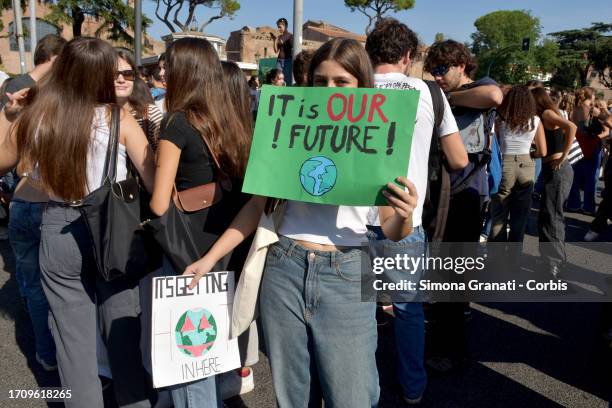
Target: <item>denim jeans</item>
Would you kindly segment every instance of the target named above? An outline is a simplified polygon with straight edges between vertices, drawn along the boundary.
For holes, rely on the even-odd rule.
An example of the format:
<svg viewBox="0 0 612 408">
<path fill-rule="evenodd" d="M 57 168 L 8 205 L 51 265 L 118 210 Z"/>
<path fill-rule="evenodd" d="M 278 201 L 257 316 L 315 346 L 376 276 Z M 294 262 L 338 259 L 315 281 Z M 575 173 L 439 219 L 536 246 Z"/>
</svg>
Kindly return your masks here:
<svg viewBox="0 0 612 408">
<path fill-rule="evenodd" d="M 542 183 L 543 185 L 541 173 L 542 169 L 542 159 L 540 158 L 536 158 L 535 161 L 535 175 L 534 180 L 535 184 L 534 187 L 534 191 L 539 194 L 541 193 L 542 189 Z"/>
<path fill-rule="evenodd" d="M 292 71 L 292 61 L 291 57 L 286 59 L 277 59 L 277 69 L 279 69 L 283 72 L 285 80 L 285 84 L 288 86 L 291 86 L 293 82 L 292 79 L 293 76 Z"/>
<path fill-rule="evenodd" d="M 56 355 L 55 345 L 49 329 L 49 305 L 42 287 L 39 263 L 40 228 L 44 203 L 31 203 L 14 198 L 10 205 L 9 235 L 10 241 L 16 260 L 16 276 L 21 294 L 25 299 L 34 331 L 36 352 L 40 358 L 49 364 L 56 364 Z"/>
<path fill-rule="evenodd" d="M 173 404 L 175 408 L 223 408 L 223 402 L 217 398 L 216 376 L 212 376 L 204 379 L 189 383 L 176 385 L 168 388 L 171 394 Z"/>
<path fill-rule="evenodd" d="M 599 169 L 601 165 L 602 157 L 602 148 L 600 144 L 591 158 L 583 158 L 573 165 L 574 174 L 573 181 L 566 206 L 571 209 L 582 209 L 588 212 L 595 212 L 596 208 L 596 188 L 599 177 Z M 580 190 L 583 190 L 584 197 L 581 200 Z"/>
<path fill-rule="evenodd" d="M 404 395 L 409 398 L 418 398 L 424 393 L 427 382 L 427 375 L 424 365 L 425 333 L 424 315 L 422 303 L 418 302 L 397 303 L 393 304 L 395 318 L 394 322 L 395 340 L 398 357 L 398 377 Z M 372 234 L 369 234 L 370 240 L 382 240 L 382 245 L 372 242 L 370 256 L 393 258 L 397 255 L 407 254 L 416 257 L 422 256 L 426 250 L 426 243 L 425 234 L 422 226 L 417 226 L 411 234 L 400 241 L 396 242 L 385 239 L 380 227 L 369 227 Z M 414 274 L 422 277 L 423 270 Z M 421 242 L 423 245 L 414 245 Z"/>
<path fill-rule="evenodd" d="M 358 249 L 331 252 L 317 251 L 306 249 L 287 237 L 279 236 L 279 242 L 271 246 L 268 253 L 260 294 L 260 317 L 279 408 L 319 407 L 322 396 L 327 408 L 377 407 L 379 397 L 379 386 L 375 355 L 377 344 L 377 329 L 375 317 L 375 303 L 361 302 L 361 282 L 362 252 Z"/>
<path fill-rule="evenodd" d="M 545 163 L 543 167 L 542 173 L 544 184 L 538 219 L 538 226 L 541 255 L 548 264 L 553 265 L 560 265 L 566 261 L 565 242 L 565 232 L 564 203 L 567 199 L 572 184 L 573 174 L 572 168 L 566 160 L 561 166 L 559 170 L 553 170 L 551 166 Z"/>
</svg>

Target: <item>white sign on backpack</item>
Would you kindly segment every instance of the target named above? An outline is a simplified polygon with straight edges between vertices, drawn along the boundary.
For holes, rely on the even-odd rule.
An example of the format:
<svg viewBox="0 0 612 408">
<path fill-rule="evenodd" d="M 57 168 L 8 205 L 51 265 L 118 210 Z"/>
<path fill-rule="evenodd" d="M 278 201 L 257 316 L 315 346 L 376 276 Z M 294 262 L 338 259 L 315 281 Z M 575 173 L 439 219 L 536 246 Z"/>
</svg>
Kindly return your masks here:
<svg viewBox="0 0 612 408">
<path fill-rule="evenodd" d="M 188 287 L 192 276 L 170 276 L 154 278 L 152 288 L 152 369 L 153 383 L 155 388 L 190 382 L 226 372 L 239 367 L 240 363 L 237 339 L 230 340 L 229 334 L 235 282 L 233 272 L 210 272 L 202 277 L 197 286 L 192 291 Z"/>
</svg>

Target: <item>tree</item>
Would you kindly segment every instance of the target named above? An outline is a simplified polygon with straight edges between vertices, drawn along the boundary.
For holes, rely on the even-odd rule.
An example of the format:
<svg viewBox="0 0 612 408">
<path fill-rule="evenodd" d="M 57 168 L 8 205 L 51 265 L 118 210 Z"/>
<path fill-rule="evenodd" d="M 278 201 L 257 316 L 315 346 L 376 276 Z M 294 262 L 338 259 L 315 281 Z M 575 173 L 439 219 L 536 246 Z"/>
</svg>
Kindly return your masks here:
<svg viewBox="0 0 612 408">
<path fill-rule="evenodd" d="M 368 17 L 368 24 L 366 28 L 366 33 L 369 33 L 375 23 L 383 18 L 388 11 L 397 12 L 410 9 L 412 9 L 415 5 L 416 0 L 345 0 L 345 5 L 353 12 L 358 11 Z"/>
<path fill-rule="evenodd" d="M 534 73 L 538 72 L 542 74 L 554 72 L 559 63 L 557 58 L 558 46 L 553 40 L 542 38 L 539 18 L 532 16 L 529 11 L 517 10 L 503 10 L 490 13 L 477 19 L 474 24 L 477 30 L 471 37 L 473 41 L 472 50 L 476 56 L 479 66 L 479 75 L 489 75 L 501 82 L 510 84 L 524 82 L 532 78 Z M 525 39 L 529 39 L 529 49 L 525 51 L 521 48 Z"/>
<path fill-rule="evenodd" d="M 218 13 L 212 16 L 202 24 L 194 28 L 198 31 L 202 32 L 209 24 L 218 19 L 228 17 L 231 19 L 240 8 L 240 3 L 236 0 L 151 0 L 156 2 L 156 6 L 155 13 L 158 19 L 166 25 L 172 33 L 179 31 L 187 31 L 191 29 L 192 23 L 196 22 L 195 12 L 198 6 L 204 6 L 208 8 L 216 10 Z M 186 5 L 186 16 L 183 12 L 183 20 L 180 19 L 180 13 Z"/>
<path fill-rule="evenodd" d="M 559 53 L 559 48 L 558 43 L 548 38 L 543 41 L 541 45 L 537 46 L 534 51 L 534 58 L 537 68 L 542 74 L 554 72 L 556 70 L 560 63 L 558 55 Z"/>
<path fill-rule="evenodd" d="M 108 33 L 108 38 L 112 40 L 122 41 L 128 44 L 133 44 L 133 39 L 127 29 L 134 29 L 134 9 L 122 0 L 58 0 L 51 3 L 51 12 L 45 19 L 51 23 L 58 25 L 62 23 L 72 24 L 73 37 L 78 37 L 82 35 L 82 28 L 86 15 L 97 19 L 102 23 L 94 35 L 99 36 L 104 32 Z M 143 29 L 152 23 L 149 19 L 143 16 Z"/>
<path fill-rule="evenodd" d="M 606 34 L 612 32 L 612 24 L 599 22 L 592 24 L 590 28 L 567 30 L 548 34 L 555 39 L 560 48 L 559 58 L 562 64 L 576 73 L 578 77 L 579 86 L 588 86 L 588 76 L 593 69 L 596 69 L 603 84 L 612 89 L 612 79 L 610 71 L 612 68 L 611 54 L 612 48 L 612 37 Z"/>
<path fill-rule="evenodd" d="M 435 42 L 440 42 L 444 41 L 445 38 L 443 33 L 438 32 L 435 36 Z"/>
</svg>

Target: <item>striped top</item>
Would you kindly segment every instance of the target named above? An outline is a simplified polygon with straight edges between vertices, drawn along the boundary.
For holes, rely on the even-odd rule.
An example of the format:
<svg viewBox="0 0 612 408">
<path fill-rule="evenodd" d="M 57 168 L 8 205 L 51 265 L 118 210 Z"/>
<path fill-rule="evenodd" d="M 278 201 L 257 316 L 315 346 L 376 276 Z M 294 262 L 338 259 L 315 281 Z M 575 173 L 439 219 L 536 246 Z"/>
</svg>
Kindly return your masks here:
<svg viewBox="0 0 612 408">
<path fill-rule="evenodd" d="M 136 117 L 136 112 L 132 110 L 132 114 L 136 119 L 138 123 L 143 130 L 153 150 L 155 151 L 157 147 L 159 139 L 160 127 L 161 122 L 163 118 L 163 114 L 155 104 L 148 104 L 147 114 L 144 118 L 140 118 Z"/>
</svg>

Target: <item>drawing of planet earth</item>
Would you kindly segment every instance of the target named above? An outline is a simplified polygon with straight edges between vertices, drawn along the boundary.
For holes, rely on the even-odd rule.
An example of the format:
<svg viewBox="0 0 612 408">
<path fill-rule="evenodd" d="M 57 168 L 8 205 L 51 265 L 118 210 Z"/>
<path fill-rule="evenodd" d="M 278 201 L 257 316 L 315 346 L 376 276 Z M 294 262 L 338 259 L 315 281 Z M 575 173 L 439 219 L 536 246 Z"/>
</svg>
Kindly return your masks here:
<svg viewBox="0 0 612 408">
<path fill-rule="evenodd" d="M 317 156 L 307 159 L 302 165 L 300 169 L 300 181 L 303 189 L 313 196 L 321 196 L 333 189 L 337 179 L 337 169 L 335 163 L 327 157 L 321 156 Z"/>
<path fill-rule="evenodd" d="M 175 330 L 175 336 L 177 347 L 185 354 L 192 357 L 200 357 L 211 349 L 217 336 L 217 325 L 213 315 L 208 310 L 201 308 L 188 310 L 182 314 L 177 323 Z"/>
</svg>

